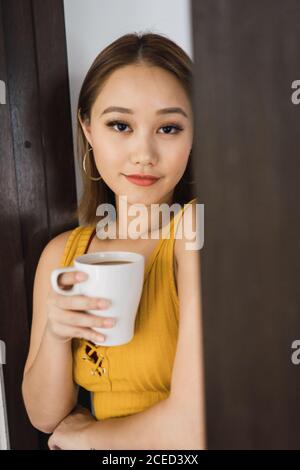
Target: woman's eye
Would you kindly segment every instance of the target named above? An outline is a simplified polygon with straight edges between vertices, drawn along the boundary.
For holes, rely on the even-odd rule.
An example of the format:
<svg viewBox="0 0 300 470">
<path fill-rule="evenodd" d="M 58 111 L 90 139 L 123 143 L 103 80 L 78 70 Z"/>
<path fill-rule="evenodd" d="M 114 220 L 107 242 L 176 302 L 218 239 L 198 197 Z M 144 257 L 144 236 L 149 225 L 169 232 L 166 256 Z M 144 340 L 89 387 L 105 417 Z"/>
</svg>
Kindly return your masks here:
<svg viewBox="0 0 300 470">
<path fill-rule="evenodd" d="M 128 125 L 125 123 L 118 121 L 112 121 L 107 123 L 107 126 L 110 127 L 114 128 L 114 126 L 123 126 L 127 127 Z M 121 131 L 118 127 L 118 130 L 116 129 L 118 132 L 123 132 L 124 129 L 122 130 Z"/>
<path fill-rule="evenodd" d="M 161 129 L 165 129 L 169 130 L 171 129 L 175 129 L 176 132 L 173 132 L 173 134 L 176 134 L 183 130 L 182 128 L 176 125 L 169 125 L 165 126 L 162 126 Z M 172 132 L 166 132 L 166 134 L 170 134 Z"/>
<path fill-rule="evenodd" d="M 174 124 L 169 124 L 171 125 L 166 125 L 161 127 L 160 129 L 163 129 L 167 131 L 168 132 L 162 132 L 165 134 L 177 134 L 184 129 L 179 126 Z M 115 129 L 117 132 L 124 133 L 122 132 L 126 129 L 123 129 L 129 126 L 125 123 L 120 121 L 112 121 L 105 124 L 109 127 L 115 128 L 115 126 L 119 126 Z M 174 131 L 176 132 L 171 132 L 172 129 L 176 130 Z"/>
</svg>

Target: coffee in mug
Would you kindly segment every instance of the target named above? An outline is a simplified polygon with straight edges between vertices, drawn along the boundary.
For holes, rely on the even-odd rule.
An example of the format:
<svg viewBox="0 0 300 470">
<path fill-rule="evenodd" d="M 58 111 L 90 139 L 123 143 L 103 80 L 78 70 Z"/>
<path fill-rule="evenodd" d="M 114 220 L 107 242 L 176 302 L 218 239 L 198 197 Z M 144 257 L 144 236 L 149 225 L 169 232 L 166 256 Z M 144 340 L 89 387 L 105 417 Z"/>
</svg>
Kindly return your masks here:
<svg viewBox="0 0 300 470">
<path fill-rule="evenodd" d="M 88 264 L 99 265 L 105 265 L 120 264 L 124 264 L 131 263 L 131 261 L 118 260 L 114 260 L 110 261 L 108 260 L 106 261 L 96 261 L 88 263 Z"/>
</svg>

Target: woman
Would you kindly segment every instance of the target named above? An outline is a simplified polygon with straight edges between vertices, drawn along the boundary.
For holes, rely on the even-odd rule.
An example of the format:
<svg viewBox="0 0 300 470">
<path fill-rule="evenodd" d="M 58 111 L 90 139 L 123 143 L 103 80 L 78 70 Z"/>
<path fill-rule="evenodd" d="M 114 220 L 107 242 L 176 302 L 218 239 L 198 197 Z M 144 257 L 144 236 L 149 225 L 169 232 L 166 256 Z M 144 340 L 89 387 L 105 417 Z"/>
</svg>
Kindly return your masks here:
<svg viewBox="0 0 300 470">
<path fill-rule="evenodd" d="M 83 171 L 84 191 L 77 213 L 85 222 L 73 230 L 62 233 L 50 241 L 42 252 L 36 271 L 33 296 L 33 315 L 29 354 L 25 365 L 22 389 L 25 405 L 32 425 L 44 432 L 52 434 L 48 444 L 51 449 L 199 449 L 205 448 L 204 401 L 199 260 L 199 250 L 186 250 L 186 236 L 174 239 L 184 210 L 189 215 L 188 219 L 194 225 L 197 199 L 193 197 L 191 176 L 193 125 L 191 94 L 191 61 L 185 52 L 171 40 L 161 35 L 149 33 L 144 35 L 132 34 L 124 35 L 105 48 L 95 59 L 84 80 L 78 100 L 78 153 Z M 112 347 L 94 346 L 102 337 L 92 327 L 113 327 L 105 324 L 105 300 L 79 296 L 65 296 L 55 293 L 50 286 L 50 272 L 59 266 L 69 266 L 79 254 L 110 250 L 135 251 L 145 255 L 145 277 L 143 291 L 136 318 L 134 339 L 127 344 Z M 142 204 L 150 211 L 151 204 L 178 203 L 184 207 L 169 222 L 171 238 L 161 238 L 162 225 L 158 226 L 159 240 L 155 237 L 134 239 L 117 237 L 109 240 L 100 239 L 95 232 L 97 207 L 101 203 L 112 203 L 116 210 L 117 220 L 131 221 L 120 202 L 125 195 L 128 205 Z M 87 410 L 77 406 L 78 384 L 92 392 L 93 415 Z M 60 275 L 60 286 L 67 288 L 85 279 L 78 272 Z M 127 175 L 147 174 L 157 178 L 154 184 L 142 186 Z M 87 315 L 83 311 L 97 308 L 104 311 L 102 317 Z M 153 234 L 145 217 L 142 222 L 145 233 Z"/>
</svg>

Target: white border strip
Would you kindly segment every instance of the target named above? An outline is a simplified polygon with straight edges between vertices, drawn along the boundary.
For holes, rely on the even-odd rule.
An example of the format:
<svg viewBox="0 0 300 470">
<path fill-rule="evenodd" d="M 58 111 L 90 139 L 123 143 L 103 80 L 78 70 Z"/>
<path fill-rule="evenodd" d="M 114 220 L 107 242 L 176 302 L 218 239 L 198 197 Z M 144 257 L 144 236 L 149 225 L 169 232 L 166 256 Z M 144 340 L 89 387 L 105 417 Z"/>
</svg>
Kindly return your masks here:
<svg viewBox="0 0 300 470">
<path fill-rule="evenodd" d="M 6 362 L 5 355 L 5 343 L 0 340 L 0 450 L 9 450 L 10 448 L 9 438 L 8 425 L 7 414 L 5 394 L 4 380 L 3 371 L 3 366 Z"/>
</svg>

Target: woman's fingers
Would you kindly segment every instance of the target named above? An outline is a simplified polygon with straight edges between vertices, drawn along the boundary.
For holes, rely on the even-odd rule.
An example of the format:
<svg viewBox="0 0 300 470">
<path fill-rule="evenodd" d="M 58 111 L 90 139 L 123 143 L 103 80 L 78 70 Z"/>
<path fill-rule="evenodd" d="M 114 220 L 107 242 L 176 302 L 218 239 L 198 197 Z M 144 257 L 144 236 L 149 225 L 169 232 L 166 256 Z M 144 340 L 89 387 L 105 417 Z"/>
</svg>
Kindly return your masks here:
<svg viewBox="0 0 300 470">
<path fill-rule="evenodd" d="M 70 288 L 76 283 L 78 283 L 84 281 L 88 279 L 88 274 L 82 271 L 74 271 L 72 272 L 66 272 L 62 273 L 58 276 L 57 283 L 60 288 Z"/>
<path fill-rule="evenodd" d="M 56 306 L 62 309 L 75 310 L 103 310 L 108 308 L 112 303 L 107 299 L 93 297 L 89 297 L 84 295 L 79 295 L 65 296 L 62 294 L 55 293 L 52 298 Z"/>
<path fill-rule="evenodd" d="M 55 324 L 53 327 L 53 331 L 54 335 L 58 336 L 63 339 L 69 341 L 73 338 L 81 338 L 94 343 L 99 342 L 103 342 L 106 336 L 91 329 L 92 328 L 76 327 L 62 324 L 60 325 Z"/>
<path fill-rule="evenodd" d="M 93 328 L 96 327 L 111 327 L 115 325 L 115 319 L 108 317 L 100 317 L 92 314 L 66 310 L 64 315 L 61 319 L 61 322 L 66 325 L 72 325 L 76 326 Z M 59 317 L 59 311 L 58 314 Z"/>
</svg>

